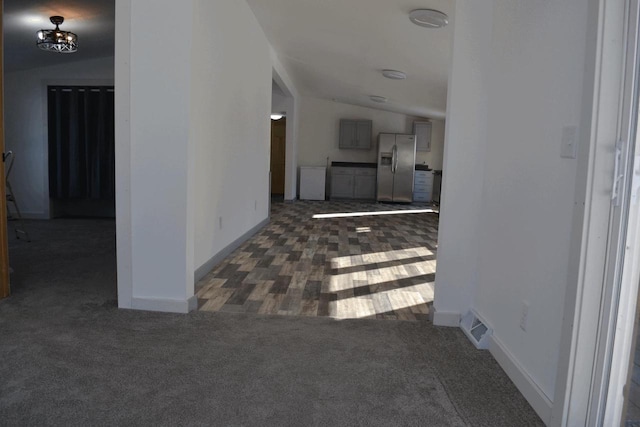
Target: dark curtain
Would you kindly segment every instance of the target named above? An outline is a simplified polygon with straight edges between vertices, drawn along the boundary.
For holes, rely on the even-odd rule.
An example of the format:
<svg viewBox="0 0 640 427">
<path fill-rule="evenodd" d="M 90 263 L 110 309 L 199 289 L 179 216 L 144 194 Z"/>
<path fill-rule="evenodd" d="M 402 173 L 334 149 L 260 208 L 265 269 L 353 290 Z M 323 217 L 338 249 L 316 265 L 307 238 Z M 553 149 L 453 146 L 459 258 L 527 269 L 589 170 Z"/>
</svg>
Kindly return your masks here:
<svg viewBox="0 0 640 427">
<path fill-rule="evenodd" d="M 114 94 L 113 87 L 49 86 L 48 91 L 49 182 L 50 197 L 58 199 L 71 200 L 87 199 L 96 200 L 115 200 L 114 105 Z"/>
</svg>

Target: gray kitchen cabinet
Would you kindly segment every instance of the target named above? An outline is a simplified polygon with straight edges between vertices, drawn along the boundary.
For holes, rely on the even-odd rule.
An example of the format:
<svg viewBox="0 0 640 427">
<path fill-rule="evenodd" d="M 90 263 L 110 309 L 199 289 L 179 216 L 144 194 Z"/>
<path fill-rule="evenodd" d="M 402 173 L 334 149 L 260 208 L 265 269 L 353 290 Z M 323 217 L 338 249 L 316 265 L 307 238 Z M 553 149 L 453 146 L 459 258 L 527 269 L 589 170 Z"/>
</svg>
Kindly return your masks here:
<svg viewBox="0 0 640 427">
<path fill-rule="evenodd" d="M 376 194 L 376 188 L 377 170 L 373 168 L 345 167 L 331 167 L 331 190 L 330 194 L 332 199 L 352 199 L 375 200 Z"/>
<path fill-rule="evenodd" d="M 414 124 L 414 133 L 416 136 L 416 151 L 421 152 L 427 152 L 431 151 L 431 144 L 432 124 L 431 122 L 421 121 L 420 122 L 416 121 Z"/>
<path fill-rule="evenodd" d="M 331 198 L 343 198 L 352 199 L 354 194 L 354 176 L 351 172 L 350 168 L 332 168 L 331 177 Z"/>
<path fill-rule="evenodd" d="M 354 171 L 356 172 L 354 178 L 354 199 L 366 199 L 371 200 L 376 198 L 377 173 L 376 169 L 362 169 Z"/>
<path fill-rule="evenodd" d="M 414 202 L 432 202 L 432 193 L 434 178 L 433 171 L 426 171 L 416 170 L 414 173 L 414 189 L 413 198 Z"/>
<path fill-rule="evenodd" d="M 339 144 L 339 149 L 370 149 L 372 141 L 372 121 L 368 120 L 352 120 L 342 119 L 340 121 Z"/>
</svg>

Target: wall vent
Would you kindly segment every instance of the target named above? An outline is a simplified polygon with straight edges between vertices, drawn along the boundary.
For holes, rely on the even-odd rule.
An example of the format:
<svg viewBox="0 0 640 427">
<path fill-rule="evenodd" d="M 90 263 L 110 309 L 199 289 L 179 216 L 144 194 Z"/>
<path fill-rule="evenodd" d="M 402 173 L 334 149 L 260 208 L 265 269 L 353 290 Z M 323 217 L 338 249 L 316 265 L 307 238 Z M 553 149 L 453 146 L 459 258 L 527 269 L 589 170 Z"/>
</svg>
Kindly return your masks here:
<svg viewBox="0 0 640 427">
<path fill-rule="evenodd" d="M 485 322 L 479 318 L 479 316 L 472 309 L 461 319 L 460 326 L 461 328 L 467 336 L 478 349 L 488 349 L 489 343 L 489 338 L 492 334 L 493 330 L 487 326 Z"/>
</svg>

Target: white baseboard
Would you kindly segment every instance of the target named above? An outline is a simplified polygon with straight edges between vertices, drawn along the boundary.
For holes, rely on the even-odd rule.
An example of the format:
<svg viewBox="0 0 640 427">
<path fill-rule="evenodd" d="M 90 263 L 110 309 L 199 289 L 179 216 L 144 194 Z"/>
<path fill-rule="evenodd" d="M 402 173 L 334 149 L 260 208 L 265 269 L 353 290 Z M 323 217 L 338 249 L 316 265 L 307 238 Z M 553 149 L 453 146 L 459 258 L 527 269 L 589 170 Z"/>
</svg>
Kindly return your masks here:
<svg viewBox="0 0 640 427">
<path fill-rule="evenodd" d="M 434 307 L 433 323 L 435 326 L 456 327 L 460 327 L 460 321 L 461 317 L 460 313 L 452 312 L 445 312 L 437 311 Z"/>
<path fill-rule="evenodd" d="M 255 226 L 235 240 L 217 253 L 202 265 L 195 270 L 194 275 L 194 282 L 195 284 L 217 265 L 221 262 L 236 249 L 269 223 L 270 219 L 268 216 L 267 218 Z"/>
<path fill-rule="evenodd" d="M 489 345 L 489 350 L 492 355 L 536 412 L 545 424 L 549 425 L 551 418 L 553 403 L 543 391 L 525 370 L 517 360 L 498 338 L 494 335 L 491 335 Z"/>
<path fill-rule="evenodd" d="M 145 298 L 141 298 L 135 297 L 131 299 L 131 309 L 137 310 L 162 312 L 181 313 L 188 313 L 196 309 L 198 302 L 196 296 L 193 296 L 188 299 L 184 300 Z"/>
</svg>

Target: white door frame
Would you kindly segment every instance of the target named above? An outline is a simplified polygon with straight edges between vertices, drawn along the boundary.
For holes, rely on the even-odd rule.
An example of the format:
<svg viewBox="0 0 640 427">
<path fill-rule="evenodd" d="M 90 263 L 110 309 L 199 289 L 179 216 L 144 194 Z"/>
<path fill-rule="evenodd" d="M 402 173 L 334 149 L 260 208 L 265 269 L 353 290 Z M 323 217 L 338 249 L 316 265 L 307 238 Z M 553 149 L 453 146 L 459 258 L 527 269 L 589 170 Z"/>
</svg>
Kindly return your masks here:
<svg viewBox="0 0 640 427">
<path fill-rule="evenodd" d="M 297 193 L 297 157 L 299 118 L 300 95 L 288 74 L 286 70 L 282 65 L 273 48 L 271 52 L 272 64 L 272 77 L 288 98 L 288 102 L 285 111 L 287 119 L 286 128 L 285 179 L 285 185 L 284 196 L 285 200 L 292 200 L 296 199 Z M 269 201 L 271 196 L 269 188 Z M 269 182 L 271 182 L 271 177 L 269 176 Z"/>
<path fill-rule="evenodd" d="M 632 347 L 640 271 L 640 211 L 639 207 L 640 175 L 640 140 L 638 136 L 638 86 L 640 82 L 639 75 L 639 30 L 640 8 L 639 0 L 629 0 L 628 5 L 628 24 L 626 44 L 625 82 L 621 112 L 621 129 L 619 171 L 618 176 L 621 177 L 616 188 L 618 195 L 614 200 L 612 220 L 612 233 L 615 237 L 610 240 L 610 272 L 605 281 L 613 285 L 611 305 L 610 321 L 603 333 L 602 346 L 599 370 L 599 393 L 594 393 L 591 404 L 595 421 L 604 425 L 619 425 L 623 417 L 625 387 L 628 376 L 629 356 L 633 357 Z"/>
<path fill-rule="evenodd" d="M 621 276 L 616 273 L 616 261 L 625 247 L 618 244 L 627 238 L 622 233 L 626 228 L 623 207 L 612 206 L 613 180 L 617 141 L 625 138 L 629 128 L 623 119 L 628 110 L 625 102 L 628 83 L 625 77 L 625 60 L 630 55 L 627 51 L 627 30 L 638 0 L 593 0 L 590 4 L 590 40 L 595 41 L 588 52 L 587 61 L 593 61 L 592 88 L 585 87 L 584 108 L 589 108 L 591 117 L 589 149 L 580 155 L 578 181 L 587 183 L 586 188 L 577 188 L 571 264 L 569 269 L 560 358 L 557 377 L 555 399 L 550 424 L 554 426 L 601 425 L 606 416 L 608 422 L 603 425 L 615 425 L 616 414 L 606 406 L 608 391 L 620 385 L 614 376 L 609 384 L 609 366 L 619 375 L 619 365 L 608 365 L 608 356 L 620 357 L 620 348 L 614 355 L 612 344 L 616 329 L 633 327 L 633 318 L 623 317 L 635 302 L 630 300 L 626 307 L 619 306 L 620 297 L 631 298 L 627 288 L 615 286 Z M 626 247 L 627 255 L 637 251 L 637 247 Z M 629 194 L 622 187 L 621 194 Z"/>
</svg>

